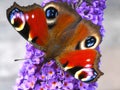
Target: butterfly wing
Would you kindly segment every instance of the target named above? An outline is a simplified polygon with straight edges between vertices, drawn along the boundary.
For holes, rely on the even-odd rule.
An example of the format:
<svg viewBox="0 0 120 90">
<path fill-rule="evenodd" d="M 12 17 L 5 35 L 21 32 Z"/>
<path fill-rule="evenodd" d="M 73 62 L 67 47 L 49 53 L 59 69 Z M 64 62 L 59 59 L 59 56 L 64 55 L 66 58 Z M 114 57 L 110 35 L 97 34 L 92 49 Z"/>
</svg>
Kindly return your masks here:
<svg viewBox="0 0 120 90">
<path fill-rule="evenodd" d="M 22 35 L 26 40 L 30 42 L 36 46 L 44 46 L 46 43 L 49 36 L 48 33 L 48 27 L 46 21 L 46 17 L 44 11 L 39 5 L 35 4 L 31 5 L 32 6 L 22 7 L 17 4 L 15 2 L 14 5 L 10 8 L 7 10 L 7 16 L 8 20 L 13 27 L 14 27 L 16 31 Z"/>
<path fill-rule="evenodd" d="M 97 48 L 101 41 L 101 36 L 99 31 L 99 27 L 95 25 L 91 22 L 83 19 L 79 24 L 77 29 L 76 27 L 76 32 L 78 33 L 74 34 L 73 39 L 71 41 L 69 46 L 67 47 L 66 48 L 65 52 L 61 53 L 62 54 L 58 56 L 57 59 L 61 63 L 64 70 L 67 71 L 77 79 L 79 79 L 84 82 L 93 82 L 97 80 L 103 73 L 99 70 L 99 60 L 101 55 L 100 54 L 97 50 Z M 79 32 L 84 32 L 86 29 L 87 33 L 87 34 L 85 38 L 81 39 L 80 36 L 81 36 Z M 77 40 L 78 38 L 78 42 Z M 73 48 L 74 46 L 74 50 Z"/>
</svg>

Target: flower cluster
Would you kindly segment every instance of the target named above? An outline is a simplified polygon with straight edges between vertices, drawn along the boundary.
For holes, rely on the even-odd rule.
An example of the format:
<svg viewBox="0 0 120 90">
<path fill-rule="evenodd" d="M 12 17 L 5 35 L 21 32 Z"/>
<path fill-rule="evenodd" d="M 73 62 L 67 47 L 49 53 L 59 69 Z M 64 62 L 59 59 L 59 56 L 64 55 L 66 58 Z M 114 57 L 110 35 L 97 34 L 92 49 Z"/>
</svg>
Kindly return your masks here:
<svg viewBox="0 0 120 90">
<path fill-rule="evenodd" d="M 50 60 L 52 61 L 46 63 L 43 65 L 40 64 L 44 61 L 44 52 L 41 51 L 35 48 L 30 44 L 27 43 L 26 48 L 27 52 L 26 53 L 26 60 L 23 64 L 18 75 L 18 77 L 16 81 L 16 85 L 14 86 L 14 90 L 95 90 L 97 86 L 97 83 L 89 83 L 91 84 L 84 83 L 79 80 L 77 80 L 73 77 L 68 74 L 68 73 L 64 71 L 56 64 L 54 60 Z M 81 0 L 43 0 L 45 1 L 41 4 L 44 5 L 51 1 L 58 1 L 67 2 L 68 4 L 72 4 L 74 5 L 76 10 L 82 17 L 93 21 L 94 23 L 99 25 L 102 26 L 102 25 L 103 17 L 103 11 L 105 8 L 105 0 L 83 0 L 83 1 L 80 5 L 79 2 Z M 101 29 L 101 33 L 103 36 L 103 30 L 104 32 L 103 26 Z"/>
</svg>

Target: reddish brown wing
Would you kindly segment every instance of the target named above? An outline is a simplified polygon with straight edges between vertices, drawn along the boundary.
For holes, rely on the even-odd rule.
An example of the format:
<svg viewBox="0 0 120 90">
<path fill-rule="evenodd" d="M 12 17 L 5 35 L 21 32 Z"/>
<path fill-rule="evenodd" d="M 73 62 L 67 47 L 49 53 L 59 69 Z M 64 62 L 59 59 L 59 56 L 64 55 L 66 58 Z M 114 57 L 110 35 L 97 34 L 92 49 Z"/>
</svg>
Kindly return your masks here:
<svg viewBox="0 0 120 90">
<path fill-rule="evenodd" d="M 97 48 L 101 41 L 101 36 L 99 31 L 99 27 L 95 25 L 91 22 L 83 19 L 80 23 L 76 26 L 74 35 L 73 36 L 69 42 L 69 45 L 65 48 L 64 52 L 63 52 L 56 58 L 61 65 L 64 69 L 66 71 L 67 71 L 76 78 L 79 79 L 84 82 L 93 82 L 97 80 L 103 73 L 99 70 L 99 64 L 100 54 L 97 50 L 96 48 Z"/>
<path fill-rule="evenodd" d="M 49 36 L 48 33 L 48 27 L 46 21 L 46 17 L 44 11 L 39 5 L 35 4 L 31 5 L 32 6 L 22 7 L 17 4 L 15 2 L 14 5 L 10 8 L 7 10 L 7 17 L 10 23 L 15 29 L 18 33 L 19 33 L 27 40 L 33 44 L 35 44 L 37 46 L 45 46 L 45 45 L 47 41 Z"/>
</svg>

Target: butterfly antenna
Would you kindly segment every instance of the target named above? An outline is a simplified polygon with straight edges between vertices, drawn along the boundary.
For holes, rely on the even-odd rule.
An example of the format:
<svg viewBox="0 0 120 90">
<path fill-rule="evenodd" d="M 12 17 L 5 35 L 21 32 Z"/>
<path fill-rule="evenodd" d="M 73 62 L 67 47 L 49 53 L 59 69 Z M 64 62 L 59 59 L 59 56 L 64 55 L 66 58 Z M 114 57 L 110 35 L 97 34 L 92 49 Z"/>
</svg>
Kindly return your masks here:
<svg viewBox="0 0 120 90">
<path fill-rule="evenodd" d="M 25 58 L 21 59 L 16 59 L 13 61 L 22 61 L 27 59 L 28 58 Z"/>
</svg>

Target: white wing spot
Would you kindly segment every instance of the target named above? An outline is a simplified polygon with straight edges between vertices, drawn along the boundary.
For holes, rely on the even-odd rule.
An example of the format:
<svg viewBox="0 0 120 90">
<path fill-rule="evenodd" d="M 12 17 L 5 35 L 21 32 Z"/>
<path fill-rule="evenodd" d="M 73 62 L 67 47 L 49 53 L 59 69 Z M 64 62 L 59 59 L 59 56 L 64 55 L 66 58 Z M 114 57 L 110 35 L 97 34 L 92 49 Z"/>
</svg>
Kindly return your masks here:
<svg viewBox="0 0 120 90">
<path fill-rule="evenodd" d="M 26 18 L 27 21 L 29 18 L 29 16 L 28 15 L 25 16 Z"/>
<path fill-rule="evenodd" d="M 92 60 L 88 59 L 85 61 L 89 62 Z"/>
<path fill-rule="evenodd" d="M 32 16 L 33 20 L 35 16 L 34 15 L 33 13 Z"/>
<path fill-rule="evenodd" d="M 88 64 L 84 67 L 89 68 L 92 66 L 89 64 Z"/>
</svg>

